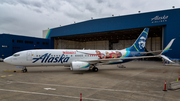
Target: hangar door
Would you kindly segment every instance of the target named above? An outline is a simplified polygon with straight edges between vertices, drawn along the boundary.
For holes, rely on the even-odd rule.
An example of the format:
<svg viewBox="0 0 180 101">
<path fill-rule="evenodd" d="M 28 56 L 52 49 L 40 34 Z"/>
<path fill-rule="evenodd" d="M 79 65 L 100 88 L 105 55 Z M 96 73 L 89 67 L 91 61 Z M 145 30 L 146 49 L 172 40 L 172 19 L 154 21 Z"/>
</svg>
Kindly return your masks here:
<svg viewBox="0 0 180 101">
<path fill-rule="evenodd" d="M 111 31 L 105 32 L 101 32 L 86 34 L 79 35 L 65 36 L 57 37 L 53 39 L 55 40 L 54 43 L 55 49 L 84 49 L 82 48 L 89 49 L 97 49 L 110 50 L 114 50 L 118 49 L 118 50 L 126 48 L 132 46 L 135 41 L 139 36 L 143 30 L 145 28 L 136 28 L 134 29 L 130 29 Z M 163 27 L 165 26 L 155 26 L 151 27 L 148 28 L 150 28 L 147 41 L 146 44 L 146 49 L 147 51 L 151 51 L 162 50 L 162 43 Z"/>
<path fill-rule="evenodd" d="M 109 49 L 109 41 L 108 40 L 98 41 L 89 41 L 83 42 L 75 41 L 67 40 L 59 39 L 55 39 L 54 42 L 54 48 L 57 49 L 84 49 L 82 48 L 87 49 L 103 49 L 101 50 L 105 49 L 103 50 L 108 49 Z"/>
<path fill-rule="evenodd" d="M 153 27 L 150 27 L 150 28 L 146 44 L 146 46 L 145 46 L 147 51 L 153 51 L 162 50 L 162 45 L 163 27 L 165 26 L 157 26 Z M 118 40 L 116 43 L 113 43 L 113 47 L 114 51 L 116 49 L 122 49 L 132 46 L 133 44 L 136 40 L 144 28 L 140 28 L 142 29 L 128 29 L 132 31 L 127 32 L 129 31 L 127 30 L 126 29 L 122 35 L 119 31 L 120 34 L 118 35 L 125 38 L 123 39 Z M 128 33 L 130 34 L 127 34 Z"/>
<path fill-rule="evenodd" d="M 150 51 L 162 50 L 162 37 L 151 37 L 147 39 L 146 48 L 149 52 Z"/>
<path fill-rule="evenodd" d="M 146 46 L 147 51 L 151 51 L 162 50 L 162 37 L 151 37 L 147 39 Z M 131 40 L 119 40 L 118 43 L 113 43 L 113 50 L 120 49 L 122 49 L 132 46 L 133 44 L 136 40 L 137 39 L 133 39 Z"/>
</svg>

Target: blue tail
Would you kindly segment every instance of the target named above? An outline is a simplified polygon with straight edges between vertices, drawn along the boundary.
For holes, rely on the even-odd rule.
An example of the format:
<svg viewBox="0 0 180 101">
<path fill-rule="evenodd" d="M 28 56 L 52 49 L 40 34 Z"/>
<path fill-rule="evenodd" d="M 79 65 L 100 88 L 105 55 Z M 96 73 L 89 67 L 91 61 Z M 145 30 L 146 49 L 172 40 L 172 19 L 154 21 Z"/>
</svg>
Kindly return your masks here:
<svg viewBox="0 0 180 101">
<path fill-rule="evenodd" d="M 142 32 L 138 38 L 130 48 L 129 46 L 129 50 L 132 51 L 144 52 L 145 47 L 147 38 L 148 36 L 149 28 L 145 28 Z"/>
</svg>

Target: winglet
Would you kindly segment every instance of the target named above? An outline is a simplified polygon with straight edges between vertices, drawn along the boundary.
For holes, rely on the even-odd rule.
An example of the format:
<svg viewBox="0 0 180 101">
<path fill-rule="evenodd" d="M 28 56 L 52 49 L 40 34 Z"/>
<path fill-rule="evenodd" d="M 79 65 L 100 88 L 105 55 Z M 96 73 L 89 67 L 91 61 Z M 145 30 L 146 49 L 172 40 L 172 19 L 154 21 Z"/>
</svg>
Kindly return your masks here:
<svg viewBox="0 0 180 101">
<path fill-rule="evenodd" d="M 175 63 L 169 59 L 169 58 L 164 55 L 161 54 L 168 52 L 171 46 L 175 39 L 176 38 L 172 39 L 169 43 L 161 53 L 160 56 L 164 59 L 172 63 Z"/>
<path fill-rule="evenodd" d="M 169 43 L 161 53 L 162 54 L 163 54 L 169 51 L 170 48 L 175 39 L 176 38 L 172 39 Z"/>
</svg>

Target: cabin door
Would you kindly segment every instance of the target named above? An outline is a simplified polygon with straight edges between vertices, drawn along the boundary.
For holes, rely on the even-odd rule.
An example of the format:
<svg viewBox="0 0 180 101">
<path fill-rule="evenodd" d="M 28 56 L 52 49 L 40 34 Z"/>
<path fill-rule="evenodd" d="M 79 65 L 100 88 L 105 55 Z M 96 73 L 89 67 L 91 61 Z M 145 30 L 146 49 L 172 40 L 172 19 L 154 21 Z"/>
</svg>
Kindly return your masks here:
<svg viewBox="0 0 180 101">
<path fill-rule="evenodd" d="M 33 52 L 29 51 L 28 50 L 27 55 L 26 57 L 28 58 L 26 58 L 28 62 L 29 61 L 32 61 L 32 53 Z"/>
</svg>

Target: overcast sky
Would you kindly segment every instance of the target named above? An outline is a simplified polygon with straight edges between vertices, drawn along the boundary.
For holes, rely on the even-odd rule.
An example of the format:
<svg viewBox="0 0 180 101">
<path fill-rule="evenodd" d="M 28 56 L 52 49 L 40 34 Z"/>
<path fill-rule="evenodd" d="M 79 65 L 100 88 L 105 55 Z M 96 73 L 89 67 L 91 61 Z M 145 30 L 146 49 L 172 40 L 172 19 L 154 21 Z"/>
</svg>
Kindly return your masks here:
<svg viewBox="0 0 180 101">
<path fill-rule="evenodd" d="M 113 13 L 114 16 L 133 14 L 138 13 L 138 11 L 141 11 L 141 13 L 161 10 L 172 9 L 172 6 L 175 6 L 175 8 L 180 8 L 180 0 L 0 0 L 0 33 L 8 33 L 12 34 L 29 36 L 38 37 L 42 37 L 42 30 L 48 29 L 49 28 L 53 28 L 66 25 L 71 24 L 75 22 L 80 22 L 88 20 L 90 20 L 92 16 L 95 19 L 100 18 L 111 17 Z"/>
</svg>

